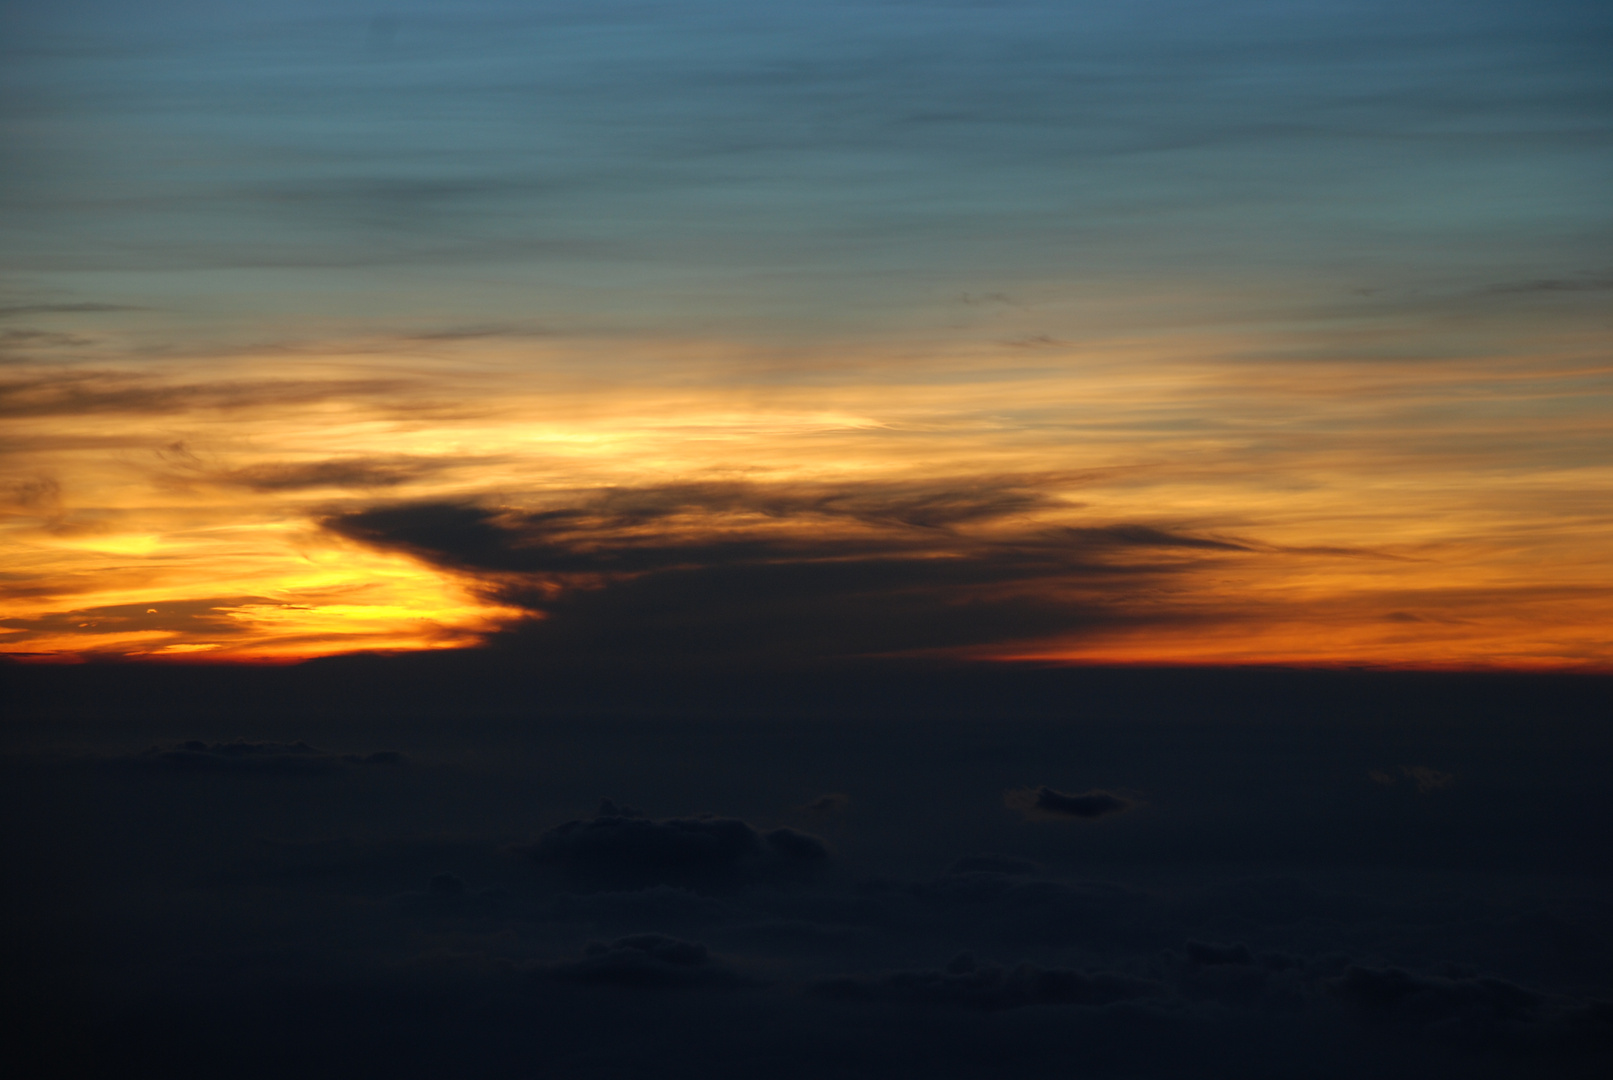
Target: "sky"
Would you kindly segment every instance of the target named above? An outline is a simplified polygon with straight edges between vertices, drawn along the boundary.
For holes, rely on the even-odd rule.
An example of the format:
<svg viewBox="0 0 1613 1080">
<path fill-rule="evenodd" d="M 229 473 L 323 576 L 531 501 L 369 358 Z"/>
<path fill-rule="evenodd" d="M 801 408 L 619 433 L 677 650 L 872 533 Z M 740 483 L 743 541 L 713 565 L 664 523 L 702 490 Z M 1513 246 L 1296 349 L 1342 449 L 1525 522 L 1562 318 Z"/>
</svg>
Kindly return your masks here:
<svg viewBox="0 0 1613 1080">
<path fill-rule="evenodd" d="M 507 646 L 534 657 L 719 663 L 876 657 L 1605 671 L 1613 662 L 1613 505 L 1608 8 L 1592 3 L 827 2 L 95 3 L 5 4 L 0 306 L 0 649 L 14 658 L 287 661 L 344 653 Z"/>
<path fill-rule="evenodd" d="M 1600 1080 L 1613 1074 L 1613 229 L 1613 6 L 1557 0 L 574 1 L 0 0 L 0 918 L 0 1014 L 10 1019 L 6 1055 L 28 1077 L 687 1080 Z"/>
</svg>

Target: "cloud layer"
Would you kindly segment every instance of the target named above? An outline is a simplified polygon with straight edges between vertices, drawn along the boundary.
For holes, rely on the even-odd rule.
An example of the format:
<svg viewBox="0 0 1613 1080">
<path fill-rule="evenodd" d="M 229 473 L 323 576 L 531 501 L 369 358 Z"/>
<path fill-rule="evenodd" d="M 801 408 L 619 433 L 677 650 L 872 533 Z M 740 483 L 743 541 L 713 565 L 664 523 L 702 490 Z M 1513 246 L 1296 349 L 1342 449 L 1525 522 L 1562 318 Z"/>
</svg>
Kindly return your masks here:
<svg viewBox="0 0 1613 1080">
<path fill-rule="evenodd" d="M 1141 594 L 1192 571 L 1198 557 L 1249 550 L 1238 543 L 1152 526 L 1024 528 L 1013 519 L 1050 501 L 1031 481 L 1009 477 L 994 482 L 803 488 L 748 484 L 692 485 L 610 492 L 575 506 L 522 512 L 455 503 L 414 503 L 363 510 L 324 520 L 330 532 L 483 579 L 490 595 L 540 615 L 510 637 L 531 647 L 596 657 L 699 654 L 716 659 L 750 655 L 859 655 L 1020 641 L 1133 619 L 1182 617 L 1168 610 L 1145 614 L 1135 605 Z"/>
<path fill-rule="evenodd" d="M 474 673 L 434 700 L 408 685 L 417 657 L 319 682 L 311 669 L 189 670 L 122 666 L 49 672 L 122 689 L 92 709 L 63 694 L 12 719 L 0 765 L 11 876 L 0 987 L 23 1026 L 13 1051 L 64 1071 L 204 1075 L 245 1042 L 245 1075 L 282 1075 L 300 1065 L 318 1074 L 632 1076 L 961 1077 L 1080 1068 L 1099 1077 L 1351 1076 L 1601 1077 L 1613 1055 L 1613 911 L 1599 869 L 1613 799 L 1607 789 L 1606 680 L 1302 673 L 1046 671 L 1044 695 L 989 671 L 977 687 L 942 668 L 900 679 L 818 669 L 769 686 L 768 707 L 693 708 L 668 679 L 645 679 L 636 702 L 603 698 L 597 675 L 577 674 L 584 710 L 557 707 L 558 673 L 527 679 L 519 699 L 485 696 Z M 1029 820 L 1001 799 L 1006 779 L 1049 775 L 1054 802 L 1136 790 L 1147 805 L 1093 819 Z M 1404 761 L 1460 778 L 1435 792 L 1373 782 L 1366 764 Z M 839 696 L 802 711 L 800 688 L 828 682 Z M 191 687 L 189 696 L 152 693 L 159 675 Z M 824 790 L 843 797 L 829 816 L 810 808 Z"/>
</svg>

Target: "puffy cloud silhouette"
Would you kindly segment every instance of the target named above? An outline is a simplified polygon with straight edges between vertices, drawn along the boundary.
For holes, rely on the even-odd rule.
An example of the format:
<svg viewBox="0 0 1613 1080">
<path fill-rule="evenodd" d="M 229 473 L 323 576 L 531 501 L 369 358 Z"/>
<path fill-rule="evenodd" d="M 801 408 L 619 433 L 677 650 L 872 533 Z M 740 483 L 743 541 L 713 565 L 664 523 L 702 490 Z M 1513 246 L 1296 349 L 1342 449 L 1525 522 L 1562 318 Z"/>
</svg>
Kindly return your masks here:
<svg viewBox="0 0 1613 1080">
<path fill-rule="evenodd" d="M 1104 1005 L 1123 1000 L 1162 995 L 1167 991 L 1157 982 L 1111 973 L 1089 974 L 1075 970 L 1038 967 L 1023 963 L 1011 969 L 977 962 L 970 954 L 960 954 L 942 970 L 904 970 L 869 976 L 843 976 L 815 983 L 813 992 L 826 997 L 855 1000 L 884 1000 L 921 1005 L 959 1006 L 985 1010 L 1013 1009 L 1030 1005 Z"/>
<path fill-rule="evenodd" d="M 1135 804 L 1130 800 L 1106 791 L 1096 790 L 1078 794 L 1066 794 L 1045 786 L 1016 790 L 1005 793 L 1005 804 L 1032 819 L 1095 819 L 1129 810 Z"/>
<path fill-rule="evenodd" d="M 1450 787 L 1455 781 L 1455 775 L 1424 766 L 1403 767 L 1402 772 L 1415 784 L 1419 793 L 1425 794 Z"/>
<path fill-rule="evenodd" d="M 1455 783 L 1456 778 L 1453 774 L 1425 766 L 1402 766 L 1398 771 L 1402 777 L 1414 785 L 1419 794 L 1427 794 L 1449 788 Z M 1374 784 L 1381 787 L 1395 786 L 1399 779 L 1392 773 L 1383 769 L 1373 769 L 1368 772 L 1368 779 Z"/>
<path fill-rule="evenodd" d="M 1098 1075 L 1187 1078 L 1262 1075 L 1602 1079 L 1610 1053 L 1607 892 L 1578 868 L 1595 865 L 1613 800 L 1606 788 L 1606 683 L 1346 674 L 1229 675 L 1225 673 L 1002 673 L 969 699 L 927 673 L 847 686 L 844 697 L 807 715 L 689 709 L 669 681 L 644 680 L 651 706 L 629 714 L 552 705 L 553 686 L 533 679 L 532 708 L 495 715 L 454 702 L 408 710 L 374 693 L 399 668 L 352 664 L 297 698 L 276 698 L 275 680 L 308 679 L 319 669 L 157 670 L 85 665 L 64 675 L 103 688 L 99 701 L 147 706 L 149 714 L 46 713 L 0 754 L 16 909 L 7 940 L 19 1017 L 116 1048 L 113 1071 L 204 1076 L 244 1041 L 273 1049 L 254 1075 L 285 1075 L 315 1060 L 347 1075 L 457 1071 L 478 1075 L 808 1077 L 1055 1075 L 1074 1061 Z M 1151 793 L 1149 812 L 1026 826 L 998 804 L 1003 788 L 1062 763 L 1093 782 L 1052 788 L 1071 799 L 1120 776 Z M 834 856 L 805 834 L 774 832 L 817 794 L 852 791 L 856 812 L 833 818 Z M 1418 796 L 1400 761 L 1462 770 L 1452 797 Z M 1340 719 L 1319 718 L 1296 739 L 1292 716 L 1314 702 L 1339 702 Z M 1462 722 L 1415 725 L 1435 690 Z M 387 744 L 407 755 L 408 767 L 347 763 Z M 770 684 L 768 701 L 798 708 L 805 679 Z M 1375 791 L 1364 772 L 1390 762 L 1397 787 Z M 1011 695 L 1041 677 L 1052 689 L 1023 706 Z M 664 813 L 663 807 L 712 806 L 720 817 Z M 184 674 L 190 696 L 152 693 Z"/>
<path fill-rule="evenodd" d="M 1545 998 L 1505 979 L 1483 976 L 1454 978 L 1417 974 L 1395 967 L 1380 968 L 1352 965 L 1330 986 L 1334 993 L 1366 1020 L 1417 1032 L 1484 1040 L 1541 1020 Z"/>
<path fill-rule="evenodd" d="M 843 813 L 851 804 L 851 797 L 845 793 L 831 792 L 817 797 L 802 807 L 803 811 L 816 815 L 832 815 Z"/>
<path fill-rule="evenodd" d="M 736 917 L 736 910 L 712 897 L 686 889 L 663 885 L 612 891 L 564 892 L 555 897 L 550 913 L 554 918 L 567 921 L 585 921 L 595 925 L 621 928 L 655 926 L 691 926 L 730 922 Z"/>
<path fill-rule="evenodd" d="M 607 944 L 594 942 L 588 945 L 582 958 L 532 969 L 534 977 L 575 983 L 632 987 L 672 987 L 732 985 L 739 981 L 733 972 L 711 963 L 706 945 L 657 934 L 637 934 L 616 939 Z"/>
<path fill-rule="evenodd" d="M 751 880 L 795 875 L 827 859 L 829 852 L 822 839 L 786 827 L 762 832 L 738 819 L 708 816 L 659 820 L 603 812 L 593 818 L 568 821 L 549 830 L 526 849 L 534 863 L 559 870 L 582 882 L 619 887 L 667 884 L 698 888 L 732 886 Z"/>
</svg>

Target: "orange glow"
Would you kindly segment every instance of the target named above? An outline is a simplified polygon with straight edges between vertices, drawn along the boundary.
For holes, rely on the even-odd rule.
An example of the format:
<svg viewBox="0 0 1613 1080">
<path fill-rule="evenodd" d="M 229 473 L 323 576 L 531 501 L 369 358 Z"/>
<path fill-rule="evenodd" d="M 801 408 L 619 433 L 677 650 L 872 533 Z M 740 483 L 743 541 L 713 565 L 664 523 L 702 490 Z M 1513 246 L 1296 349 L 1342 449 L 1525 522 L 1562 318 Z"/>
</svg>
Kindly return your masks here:
<svg viewBox="0 0 1613 1080">
<path fill-rule="evenodd" d="M 1225 539 L 1240 549 L 1186 561 L 1169 586 L 1135 597 L 1136 620 L 1067 637 L 961 650 L 967 655 L 1074 662 L 1299 663 L 1437 667 L 1606 668 L 1613 664 L 1613 478 L 1604 423 L 1613 370 L 1588 359 L 1586 343 L 1567 340 L 1532 358 L 1467 358 L 1406 364 L 1251 359 L 1281 344 L 1233 337 L 1185 340 L 1166 337 L 1023 349 L 989 341 L 830 351 L 776 358 L 777 379 L 758 379 L 758 350 L 727 342 L 628 343 L 603 361 L 596 346 L 465 341 L 410 354 L 387 342 L 360 342 L 130 375 L 14 369 L 13 413 L 6 483 L 13 496 L 0 523 L 5 569 L 0 651 L 32 660 L 110 654 L 152 659 L 281 661 L 350 651 L 461 648 L 532 612 L 493 600 L 485 582 L 336 537 L 316 525 L 322 516 L 400 500 L 467 500 L 528 508 L 561 505 L 587 491 L 692 482 L 819 484 L 1033 474 L 1051 497 L 985 532 L 1146 522 Z M 759 520 L 681 523 L 689 528 L 778 528 Z"/>
</svg>

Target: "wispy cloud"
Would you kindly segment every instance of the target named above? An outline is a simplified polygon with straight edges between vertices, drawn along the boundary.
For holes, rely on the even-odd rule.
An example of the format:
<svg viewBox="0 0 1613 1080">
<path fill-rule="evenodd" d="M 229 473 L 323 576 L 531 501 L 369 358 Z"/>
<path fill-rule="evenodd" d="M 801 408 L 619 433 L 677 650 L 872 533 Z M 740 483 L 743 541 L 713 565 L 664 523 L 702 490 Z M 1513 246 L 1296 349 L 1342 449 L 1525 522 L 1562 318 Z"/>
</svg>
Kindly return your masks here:
<svg viewBox="0 0 1613 1080">
<path fill-rule="evenodd" d="M 285 408 L 338 398 L 397 391 L 406 385 L 398 379 L 303 381 L 292 380 L 206 381 L 179 384 L 128 371 L 102 372 L 47 372 L 0 382 L 0 416 L 15 418 L 83 416 L 103 413 L 178 414 L 200 409 L 236 410 Z"/>
<path fill-rule="evenodd" d="M 73 302 L 69 303 L 47 303 L 0 305 L 0 318 L 47 314 L 86 314 L 140 311 L 145 309 L 137 306 L 92 302 Z"/>
</svg>

